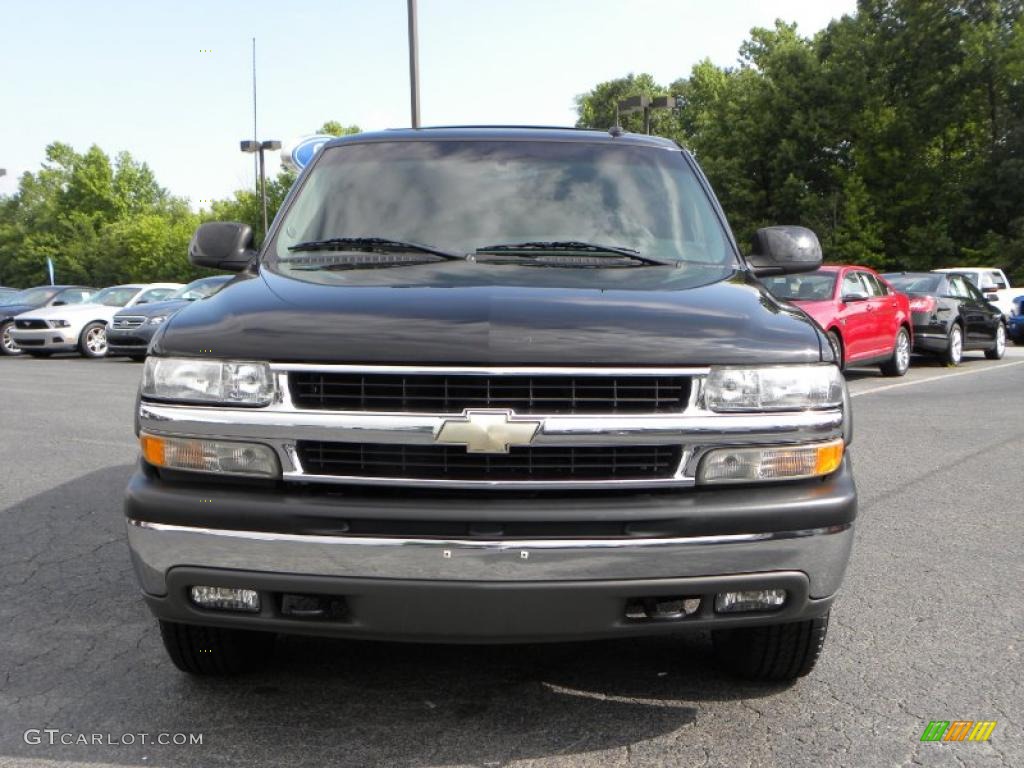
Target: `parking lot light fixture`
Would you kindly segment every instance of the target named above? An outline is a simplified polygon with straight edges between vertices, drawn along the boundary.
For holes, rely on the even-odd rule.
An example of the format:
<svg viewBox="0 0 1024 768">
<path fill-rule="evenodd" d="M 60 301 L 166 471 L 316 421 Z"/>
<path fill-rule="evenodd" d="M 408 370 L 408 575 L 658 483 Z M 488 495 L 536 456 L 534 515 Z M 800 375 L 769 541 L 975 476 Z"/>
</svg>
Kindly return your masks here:
<svg viewBox="0 0 1024 768">
<path fill-rule="evenodd" d="M 278 140 L 265 140 L 261 142 L 254 140 L 241 140 L 240 145 L 241 151 L 247 153 L 256 153 L 258 157 L 259 171 L 258 190 L 262 208 L 264 231 L 264 238 L 268 229 L 268 219 L 267 202 L 265 188 L 265 163 L 264 152 L 270 150 L 281 150 L 282 142 Z"/>
</svg>

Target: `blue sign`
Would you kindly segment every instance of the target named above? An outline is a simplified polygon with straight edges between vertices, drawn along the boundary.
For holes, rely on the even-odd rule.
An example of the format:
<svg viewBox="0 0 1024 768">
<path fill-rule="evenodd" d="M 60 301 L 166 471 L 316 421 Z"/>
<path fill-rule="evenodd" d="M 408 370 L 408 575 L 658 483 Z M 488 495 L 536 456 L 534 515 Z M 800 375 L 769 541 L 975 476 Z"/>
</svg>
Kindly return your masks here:
<svg viewBox="0 0 1024 768">
<path fill-rule="evenodd" d="M 314 135 L 297 139 L 294 143 L 290 143 L 283 148 L 281 158 L 283 164 L 293 170 L 300 171 L 308 166 L 322 146 L 336 137 L 328 135 Z"/>
</svg>

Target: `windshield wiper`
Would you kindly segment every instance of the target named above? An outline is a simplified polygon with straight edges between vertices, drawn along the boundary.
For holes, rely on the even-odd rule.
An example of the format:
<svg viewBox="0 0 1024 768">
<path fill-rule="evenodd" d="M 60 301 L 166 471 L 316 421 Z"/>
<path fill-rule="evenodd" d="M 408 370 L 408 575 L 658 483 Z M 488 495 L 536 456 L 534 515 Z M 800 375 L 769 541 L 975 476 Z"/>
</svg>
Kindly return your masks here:
<svg viewBox="0 0 1024 768">
<path fill-rule="evenodd" d="M 531 263 L 572 266 L 634 266 L 638 264 L 655 265 L 671 265 L 676 262 L 643 255 L 637 250 L 632 248 L 570 240 L 563 241 L 534 241 L 518 243 L 498 244 L 481 247 L 476 250 L 476 255 L 510 255 L 525 254 Z M 583 254 L 583 258 L 572 259 L 563 254 Z M 543 258 L 543 254 L 553 255 L 553 258 Z"/>
<path fill-rule="evenodd" d="M 411 251 L 429 254 L 448 260 L 457 260 L 464 259 L 466 255 L 446 251 L 429 245 L 375 236 L 365 237 L 335 237 L 303 242 L 287 247 L 292 252 L 331 250 L 344 250 L 367 251 L 383 253 L 407 252 Z"/>
</svg>

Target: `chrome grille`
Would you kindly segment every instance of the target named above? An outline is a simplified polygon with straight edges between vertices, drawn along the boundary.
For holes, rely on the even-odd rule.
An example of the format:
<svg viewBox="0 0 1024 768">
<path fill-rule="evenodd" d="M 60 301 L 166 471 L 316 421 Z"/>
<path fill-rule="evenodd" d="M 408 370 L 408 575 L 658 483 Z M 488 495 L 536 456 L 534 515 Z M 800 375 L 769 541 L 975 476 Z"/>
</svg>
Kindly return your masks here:
<svg viewBox="0 0 1024 768">
<path fill-rule="evenodd" d="M 146 318 L 141 316 L 115 316 L 112 327 L 116 330 L 128 330 L 140 327 L 145 323 Z"/>
<path fill-rule="evenodd" d="M 462 481 L 582 481 L 668 479 L 675 474 L 681 459 L 681 447 L 668 445 L 632 445 L 585 447 L 513 447 L 508 454 L 469 453 L 463 448 L 454 446 L 323 442 L 319 441 L 298 441 L 296 453 L 305 473 L 315 475 L 387 478 L 430 479 Z"/>
<path fill-rule="evenodd" d="M 499 408 L 512 410 L 519 414 L 652 414 L 682 412 L 689 396 L 691 381 L 687 376 L 648 375 L 640 371 L 632 375 L 575 375 L 407 374 L 346 372 L 294 371 L 289 374 L 289 386 L 295 407 L 307 409 L 376 412 L 460 413 L 467 408 Z"/>
</svg>

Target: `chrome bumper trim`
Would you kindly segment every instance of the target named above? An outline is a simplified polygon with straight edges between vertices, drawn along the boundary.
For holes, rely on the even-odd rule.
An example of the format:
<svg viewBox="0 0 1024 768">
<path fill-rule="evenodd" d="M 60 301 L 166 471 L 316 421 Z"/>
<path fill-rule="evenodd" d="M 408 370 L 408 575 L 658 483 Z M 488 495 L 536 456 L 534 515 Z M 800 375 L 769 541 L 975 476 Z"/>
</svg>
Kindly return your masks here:
<svg viewBox="0 0 1024 768">
<path fill-rule="evenodd" d="M 751 414 L 711 414 L 705 411 L 647 416 L 614 414 L 604 415 L 530 415 L 544 423 L 533 440 L 532 445 L 592 446 L 631 444 L 750 444 L 768 442 L 809 442 L 841 435 L 843 413 L 838 410 Z M 293 411 L 223 407 L 200 407 L 142 402 L 139 408 L 140 426 L 147 432 L 170 435 L 275 440 L 318 440 L 338 442 L 394 443 L 431 446 L 445 421 L 459 414 L 441 414 Z"/>
<path fill-rule="evenodd" d="M 135 569 L 146 592 L 157 595 L 166 593 L 166 572 L 177 565 L 281 573 L 362 578 L 473 581 L 539 581 L 674 578 L 797 569 L 809 574 L 812 595 L 830 595 L 838 589 L 852 543 L 852 524 L 794 531 L 670 538 L 496 540 L 400 538 L 272 533 L 171 525 L 128 519 L 126 525 Z"/>
</svg>

